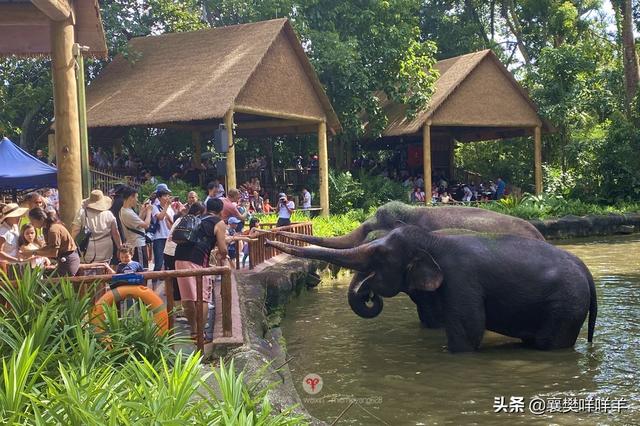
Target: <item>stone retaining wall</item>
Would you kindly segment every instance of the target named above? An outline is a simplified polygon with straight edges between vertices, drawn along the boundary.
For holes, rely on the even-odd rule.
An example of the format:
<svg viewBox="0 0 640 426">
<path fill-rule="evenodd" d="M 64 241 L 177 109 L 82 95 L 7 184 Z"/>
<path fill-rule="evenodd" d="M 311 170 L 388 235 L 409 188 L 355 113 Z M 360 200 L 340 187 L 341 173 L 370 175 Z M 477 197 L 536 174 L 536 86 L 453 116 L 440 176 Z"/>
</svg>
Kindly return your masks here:
<svg viewBox="0 0 640 426">
<path fill-rule="evenodd" d="M 631 214 L 589 215 L 581 217 L 569 215 L 559 219 L 535 220 L 528 221 L 535 226 L 543 235 L 548 240 L 595 236 L 601 236 L 619 234 L 625 234 L 640 231 L 640 214 L 635 213 Z"/>
<path fill-rule="evenodd" d="M 279 324 L 279 316 L 293 295 L 298 294 L 307 287 L 316 286 L 320 281 L 315 272 L 328 266 L 322 262 L 280 255 L 250 272 L 236 274 L 241 308 L 245 345 L 230 352 L 239 370 L 244 370 L 247 377 L 253 377 L 259 370 L 264 370 L 264 377 L 261 386 L 277 383 L 277 387 L 270 391 L 269 398 L 274 407 L 278 410 L 297 404 L 296 412 L 306 416 L 312 425 L 325 425 L 325 423 L 312 417 L 306 410 L 294 386 L 290 370 L 286 363 L 286 353 L 282 343 L 282 334 Z"/>
</svg>

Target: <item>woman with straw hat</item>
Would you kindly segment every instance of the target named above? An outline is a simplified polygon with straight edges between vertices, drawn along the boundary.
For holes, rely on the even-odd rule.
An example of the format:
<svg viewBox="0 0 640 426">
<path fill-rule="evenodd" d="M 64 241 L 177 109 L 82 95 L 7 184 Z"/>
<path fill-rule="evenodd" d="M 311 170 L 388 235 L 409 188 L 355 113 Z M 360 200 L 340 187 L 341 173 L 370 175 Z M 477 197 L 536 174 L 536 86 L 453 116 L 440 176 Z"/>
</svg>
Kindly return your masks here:
<svg viewBox="0 0 640 426">
<path fill-rule="evenodd" d="M 118 248 L 121 244 L 121 239 L 118 231 L 116 219 L 114 215 L 110 210 L 112 203 L 112 199 L 104 195 L 101 190 L 93 190 L 89 198 L 84 200 L 82 206 L 77 213 L 72 224 L 71 234 L 75 240 L 83 226 L 91 233 L 89 239 L 88 247 L 82 258 L 83 263 L 109 263 L 113 255 L 114 242 Z"/>
<path fill-rule="evenodd" d="M 4 264 L 17 263 L 22 260 L 19 255 L 19 243 L 18 245 L 19 231 L 18 224 L 21 218 L 29 209 L 23 208 L 16 204 L 10 203 L 2 207 L 0 214 L 0 263 Z"/>
</svg>

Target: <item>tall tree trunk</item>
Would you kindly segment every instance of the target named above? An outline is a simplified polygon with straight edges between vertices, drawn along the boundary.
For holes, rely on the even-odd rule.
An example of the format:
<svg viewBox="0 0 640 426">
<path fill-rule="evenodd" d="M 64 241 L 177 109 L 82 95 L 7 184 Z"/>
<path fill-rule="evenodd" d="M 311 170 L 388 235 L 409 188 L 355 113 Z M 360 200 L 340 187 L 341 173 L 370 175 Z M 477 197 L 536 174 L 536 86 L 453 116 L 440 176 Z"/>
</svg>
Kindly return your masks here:
<svg viewBox="0 0 640 426">
<path fill-rule="evenodd" d="M 526 65 L 531 64 L 531 56 L 523 40 L 522 31 L 516 12 L 513 0 L 503 0 L 502 9 L 502 15 L 505 20 L 510 31 L 516 39 L 517 45 Z"/>
<path fill-rule="evenodd" d="M 622 28 L 623 58 L 627 114 L 631 115 L 632 104 L 637 91 L 640 78 L 638 67 L 638 58 L 635 46 L 635 40 L 633 32 L 632 0 L 625 0 L 621 1 Z"/>
<path fill-rule="evenodd" d="M 19 144 L 22 149 L 29 151 L 29 138 L 31 131 L 31 127 L 32 121 L 34 117 L 39 110 L 40 109 L 40 105 L 35 106 L 26 113 L 21 126 L 21 131 Z"/>
</svg>

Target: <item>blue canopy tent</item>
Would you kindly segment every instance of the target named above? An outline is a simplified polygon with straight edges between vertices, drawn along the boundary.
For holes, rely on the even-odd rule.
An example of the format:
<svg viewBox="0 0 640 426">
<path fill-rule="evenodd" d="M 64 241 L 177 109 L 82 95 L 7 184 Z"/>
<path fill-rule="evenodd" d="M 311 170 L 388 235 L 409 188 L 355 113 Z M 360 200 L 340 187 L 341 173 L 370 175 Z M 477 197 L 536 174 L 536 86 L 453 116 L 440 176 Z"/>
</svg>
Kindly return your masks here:
<svg viewBox="0 0 640 426">
<path fill-rule="evenodd" d="M 0 190 L 23 190 L 50 187 L 57 188 L 57 170 L 56 168 L 42 162 L 35 157 L 26 152 L 5 137 L 0 140 Z"/>
</svg>

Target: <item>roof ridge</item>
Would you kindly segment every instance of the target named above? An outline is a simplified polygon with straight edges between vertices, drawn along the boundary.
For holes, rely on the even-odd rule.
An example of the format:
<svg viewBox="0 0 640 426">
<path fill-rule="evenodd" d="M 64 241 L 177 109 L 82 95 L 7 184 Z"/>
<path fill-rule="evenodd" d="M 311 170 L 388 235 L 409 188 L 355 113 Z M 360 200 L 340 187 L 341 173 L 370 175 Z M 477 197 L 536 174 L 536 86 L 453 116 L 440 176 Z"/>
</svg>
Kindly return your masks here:
<svg viewBox="0 0 640 426">
<path fill-rule="evenodd" d="M 151 34 L 133 37 L 127 42 L 144 39 L 151 37 L 156 37 L 160 38 L 169 37 L 175 37 L 182 36 L 188 34 L 200 33 L 207 32 L 211 32 L 249 26 L 266 26 L 266 24 L 272 24 L 276 21 L 288 21 L 288 18 L 276 18 L 268 20 L 263 21 L 249 22 L 224 26 L 211 27 L 211 26 L 195 30 L 188 31 L 168 32 L 157 34 Z"/>
</svg>

